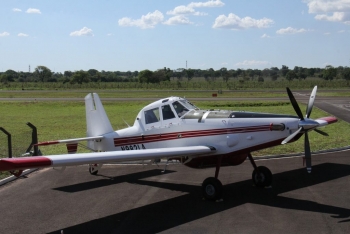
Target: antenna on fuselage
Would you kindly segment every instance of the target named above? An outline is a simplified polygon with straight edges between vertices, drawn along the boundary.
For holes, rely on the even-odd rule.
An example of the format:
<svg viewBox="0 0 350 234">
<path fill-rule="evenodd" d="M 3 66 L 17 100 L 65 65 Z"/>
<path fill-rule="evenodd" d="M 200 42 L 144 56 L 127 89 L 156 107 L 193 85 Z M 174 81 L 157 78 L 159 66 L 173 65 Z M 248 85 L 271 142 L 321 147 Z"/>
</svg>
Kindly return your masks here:
<svg viewBox="0 0 350 234">
<path fill-rule="evenodd" d="M 122 119 L 127 126 L 130 127 L 130 126 L 122 117 Z"/>
</svg>

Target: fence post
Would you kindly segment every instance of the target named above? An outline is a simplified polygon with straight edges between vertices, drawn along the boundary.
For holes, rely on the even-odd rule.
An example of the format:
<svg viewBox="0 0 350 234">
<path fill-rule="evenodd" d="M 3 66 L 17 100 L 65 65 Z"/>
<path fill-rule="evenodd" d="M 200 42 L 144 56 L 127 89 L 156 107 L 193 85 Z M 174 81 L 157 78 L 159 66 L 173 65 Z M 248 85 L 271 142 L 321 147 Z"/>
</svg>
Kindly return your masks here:
<svg viewBox="0 0 350 234">
<path fill-rule="evenodd" d="M 5 128 L 0 127 L 0 130 L 6 134 L 8 138 L 8 148 L 9 158 L 12 158 L 12 145 L 11 134 L 4 129 Z"/>
<path fill-rule="evenodd" d="M 32 127 L 32 142 L 30 147 L 33 146 L 34 146 L 34 152 L 33 156 L 38 156 L 38 146 L 36 145 L 38 142 L 37 133 L 37 129 L 34 125 L 29 122 L 27 122 L 27 124 L 31 129 Z"/>
</svg>

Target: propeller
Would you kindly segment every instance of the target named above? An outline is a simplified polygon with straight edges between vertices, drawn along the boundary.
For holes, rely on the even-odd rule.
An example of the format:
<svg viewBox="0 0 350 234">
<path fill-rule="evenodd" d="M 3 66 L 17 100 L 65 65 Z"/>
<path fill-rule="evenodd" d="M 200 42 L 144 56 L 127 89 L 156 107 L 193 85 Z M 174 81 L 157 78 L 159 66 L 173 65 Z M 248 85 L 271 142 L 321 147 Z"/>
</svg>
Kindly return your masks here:
<svg viewBox="0 0 350 234">
<path fill-rule="evenodd" d="M 296 100 L 290 89 L 287 86 L 287 93 L 291 102 L 292 105 L 296 113 L 300 119 L 299 124 L 299 128 L 293 133 L 283 140 L 281 144 L 285 144 L 292 140 L 295 136 L 301 132 L 305 134 L 304 142 L 304 146 L 305 158 L 307 170 L 310 174 L 311 172 L 311 153 L 309 139 L 308 135 L 308 131 L 314 130 L 318 133 L 325 136 L 328 136 L 328 134 L 318 129 L 315 128 L 319 126 L 319 123 L 309 118 L 311 114 L 315 99 L 317 90 L 317 86 L 315 86 L 312 91 L 309 100 L 306 111 L 305 119 L 302 113 Z"/>
</svg>

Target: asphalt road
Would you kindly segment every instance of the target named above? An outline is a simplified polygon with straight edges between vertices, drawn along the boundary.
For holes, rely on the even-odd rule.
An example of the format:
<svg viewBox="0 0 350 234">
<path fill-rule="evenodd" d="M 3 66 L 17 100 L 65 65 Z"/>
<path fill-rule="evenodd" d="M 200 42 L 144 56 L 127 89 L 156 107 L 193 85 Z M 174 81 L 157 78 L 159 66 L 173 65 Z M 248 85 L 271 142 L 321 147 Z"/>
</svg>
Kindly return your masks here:
<svg viewBox="0 0 350 234">
<path fill-rule="evenodd" d="M 87 166 L 67 168 L 64 174 L 51 169 L 40 170 L 18 180 L 0 187 L 0 233 L 60 233 L 62 229 L 64 233 L 247 233 L 350 233 L 350 150 L 313 156 L 313 172 L 308 175 L 300 157 L 257 161 L 257 165 L 268 166 L 274 175 L 272 189 L 259 189 L 252 186 L 251 175 L 253 169 L 248 161 L 239 166 L 221 168 L 219 178 L 224 186 L 223 202 L 211 202 L 203 200 L 201 194 L 201 183 L 205 178 L 213 176 L 215 169 L 196 170 L 176 164 L 169 166 L 166 173 L 161 172 L 162 168 L 156 166 L 122 165 L 103 166 L 98 176 L 90 176 Z M 315 103 L 316 106 L 350 123 L 350 98 L 318 98 Z M 298 101 L 307 102 L 309 96 L 295 95 Z"/>
<path fill-rule="evenodd" d="M 62 230 L 66 233 L 156 233 L 160 232 L 171 233 L 350 233 L 350 166 L 349 151 L 328 154 L 313 157 L 313 172 L 309 175 L 302 166 L 302 158 L 257 161 L 257 165 L 264 165 L 270 168 L 274 175 L 272 189 L 259 189 L 252 186 L 251 177 L 252 167 L 248 161 L 237 167 L 222 168 L 219 177 L 224 186 L 223 202 L 211 202 L 202 200 L 200 185 L 205 178 L 214 175 L 214 169 L 199 170 L 187 168 L 181 165 L 171 165 L 165 174 L 156 166 L 126 165 L 104 166 L 99 176 L 90 176 L 87 166 L 67 168 L 64 174 L 48 168 L 31 174 L 27 177 L 0 187 L 0 221 L 0 233 L 58 233 Z"/>
</svg>

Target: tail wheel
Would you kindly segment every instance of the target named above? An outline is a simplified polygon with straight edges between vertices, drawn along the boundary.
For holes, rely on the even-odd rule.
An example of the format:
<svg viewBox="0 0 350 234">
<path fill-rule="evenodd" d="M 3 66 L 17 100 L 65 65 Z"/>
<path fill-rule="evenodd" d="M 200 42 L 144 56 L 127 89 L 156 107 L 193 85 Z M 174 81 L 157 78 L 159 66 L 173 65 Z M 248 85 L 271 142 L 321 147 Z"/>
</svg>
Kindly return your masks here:
<svg viewBox="0 0 350 234">
<path fill-rule="evenodd" d="M 213 177 L 208 177 L 210 178 L 205 179 L 202 185 L 202 191 L 204 198 L 211 201 L 221 199 L 222 195 L 222 183 L 217 179 Z"/>
<path fill-rule="evenodd" d="M 262 166 L 260 166 L 253 170 L 252 179 L 255 185 L 256 186 L 261 188 L 271 186 L 272 182 L 272 174 L 270 170 L 266 167 Z"/>
<path fill-rule="evenodd" d="M 97 175 L 98 171 L 98 165 L 96 164 L 91 164 L 89 167 L 89 173 L 92 175 Z"/>
</svg>

